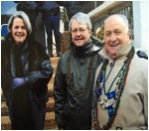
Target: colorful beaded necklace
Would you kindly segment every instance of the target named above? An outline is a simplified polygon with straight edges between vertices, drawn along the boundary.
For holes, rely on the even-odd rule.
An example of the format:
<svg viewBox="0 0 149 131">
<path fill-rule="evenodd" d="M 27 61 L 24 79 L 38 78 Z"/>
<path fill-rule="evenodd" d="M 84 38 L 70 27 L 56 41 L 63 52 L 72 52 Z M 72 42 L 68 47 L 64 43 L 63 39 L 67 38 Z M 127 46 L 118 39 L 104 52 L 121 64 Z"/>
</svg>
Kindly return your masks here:
<svg viewBox="0 0 149 131">
<path fill-rule="evenodd" d="M 132 45 L 132 47 L 128 55 L 127 54 L 127 59 L 125 60 L 123 65 L 114 79 L 111 84 L 106 94 L 105 87 L 106 80 L 110 74 L 111 71 L 110 70 L 107 77 L 105 77 L 106 72 L 106 68 L 108 64 L 108 60 L 105 60 L 102 66 L 96 81 L 96 84 L 94 92 L 93 105 L 93 110 L 92 114 L 93 122 L 93 128 L 99 130 L 106 130 L 110 128 L 113 123 L 115 118 L 117 114 L 117 111 L 119 107 L 120 102 L 120 98 L 121 98 L 126 81 L 126 80 L 128 73 L 130 64 L 132 59 L 134 55 L 134 48 Z M 112 105 L 111 105 L 108 107 L 104 106 L 104 109 L 107 109 L 109 114 L 109 118 L 106 124 L 102 127 L 101 128 L 98 119 L 98 102 L 102 108 L 104 102 L 102 100 L 101 102 L 102 92 L 102 88 L 104 92 L 104 93 L 107 97 L 114 96 L 114 100 L 115 102 L 114 106 Z M 109 93 L 111 89 L 115 82 L 117 87 L 114 92 L 113 90 L 112 93 Z M 110 109 L 107 108 L 111 107 L 110 108 Z M 111 68 L 113 68 L 112 66 Z M 116 81 L 117 79 L 117 83 Z"/>
</svg>

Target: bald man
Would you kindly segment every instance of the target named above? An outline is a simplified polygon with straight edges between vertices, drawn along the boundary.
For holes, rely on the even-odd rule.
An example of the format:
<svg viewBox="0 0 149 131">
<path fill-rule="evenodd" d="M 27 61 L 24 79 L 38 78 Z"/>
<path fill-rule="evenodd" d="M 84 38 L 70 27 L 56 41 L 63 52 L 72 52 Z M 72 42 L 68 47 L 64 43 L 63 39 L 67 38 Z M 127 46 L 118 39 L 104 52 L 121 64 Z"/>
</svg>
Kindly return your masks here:
<svg viewBox="0 0 149 131">
<path fill-rule="evenodd" d="M 105 44 L 103 49 L 98 53 L 107 59 L 97 68 L 95 78 L 93 96 L 92 121 L 92 129 L 114 130 L 119 129 L 127 130 L 148 129 L 148 72 L 148 60 L 138 56 L 133 45 L 133 43 L 130 39 L 130 32 L 127 18 L 123 15 L 114 14 L 109 17 L 105 20 L 104 27 L 104 36 Z"/>
</svg>

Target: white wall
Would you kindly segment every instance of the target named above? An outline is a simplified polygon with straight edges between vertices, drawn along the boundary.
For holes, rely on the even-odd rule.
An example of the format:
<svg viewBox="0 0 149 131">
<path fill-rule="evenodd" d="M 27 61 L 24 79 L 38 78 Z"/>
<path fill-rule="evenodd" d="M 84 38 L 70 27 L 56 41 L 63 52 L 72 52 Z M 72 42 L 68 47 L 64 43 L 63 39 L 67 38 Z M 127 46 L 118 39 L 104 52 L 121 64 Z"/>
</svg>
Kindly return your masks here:
<svg viewBox="0 0 149 131">
<path fill-rule="evenodd" d="M 136 48 L 140 48 L 148 52 L 148 44 L 149 46 L 148 40 L 149 42 L 148 38 L 149 40 L 148 27 L 148 1 L 133 1 L 133 13 L 134 29 L 134 45 Z"/>
</svg>

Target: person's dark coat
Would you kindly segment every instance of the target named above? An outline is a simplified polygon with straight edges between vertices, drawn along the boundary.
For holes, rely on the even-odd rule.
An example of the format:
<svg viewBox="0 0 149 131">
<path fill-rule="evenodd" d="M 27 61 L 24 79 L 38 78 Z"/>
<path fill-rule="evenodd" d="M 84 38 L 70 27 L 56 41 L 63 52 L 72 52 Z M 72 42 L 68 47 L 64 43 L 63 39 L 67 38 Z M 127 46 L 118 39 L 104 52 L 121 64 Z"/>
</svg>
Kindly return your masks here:
<svg viewBox="0 0 149 131">
<path fill-rule="evenodd" d="M 26 10 L 31 10 L 29 11 L 33 10 L 31 11 L 36 10 L 37 6 L 37 2 L 35 1 L 15 1 L 13 2 L 17 3 L 17 8 L 16 6 L 17 11 L 21 10 L 26 12 Z"/>
<path fill-rule="evenodd" d="M 4 43 L 1 46 L 1 83 L 4 96 L 6 99 L 6 105 L 7 105 L 9 109 L 9 113 L 11 121 L 12 129 L 43 129 L 44 125 L 45 117 L 45 109 L 46 103 L 48 100 L 48 89 L 47 85 L 53 73 L 53 71 L 49 58 L 46 53 L 43 47 L 38 43 L 28 38 L 27 39 L 26 41 L 19 46 L 16 46 L 16 45 L 11 35 L 12 34 L 9 34 L 6 39 Z M 12 84 L 12 79 L 17 77 L 22 77 L 27 78 L 27 80 L 25 84 L 15 89 L 12 89 L 11 82 Z"/>
<path fill-rule="evenodd" d="M 56 121 L 60 129 L 61 128 L 71 130 L 87 130 L 91 129 L 91 119 L 92 97 L 92 92 L 94 80 L 95 73 L 96 69 L 102 61 L 103 58 L 97 53 L 100 49 L 100 47 L 96 45 L 103 45 L 98 40 L 91 36 L 91 40 L 87 44 L 82 47 L 75 47 L 71 42 L 71 47 L 69 51 L 64 54 L 60 59 L 58 65 L 55 79 L 54 88 L 55 107 Z"/>
</svg>

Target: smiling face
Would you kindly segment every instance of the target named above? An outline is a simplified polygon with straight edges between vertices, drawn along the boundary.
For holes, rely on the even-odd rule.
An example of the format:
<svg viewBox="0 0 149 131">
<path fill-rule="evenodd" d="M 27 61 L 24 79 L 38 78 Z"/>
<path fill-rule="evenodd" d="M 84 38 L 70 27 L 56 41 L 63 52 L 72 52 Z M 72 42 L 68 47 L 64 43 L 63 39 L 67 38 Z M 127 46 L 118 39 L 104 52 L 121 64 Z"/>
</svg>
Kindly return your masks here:
<svg viewBox="0 0 149 131">
<path fill-rule="evenodd" d="M 124 22 L 121 17 L 117 16 L 114 16 L 114 15 L 110 17 L 105 24 L 104 29 L 104 33 L 105 47 L 107 51 L 110 55 L 110 56 L 112 59 L 116 59 L 117 55 L 117 52 L 119 48 L 123 45 L 128 44 L 129 41 L 130 31 L 127 27 L 125 23 Z"/>
<path fill-rule="evenodd" d="M 72 40 L 75 45 L 75 46 L 79 47 L 85 45 L 89 40 L 91 35 L 91 31 L 88 29 L 86 25 L 82 24 L 80 24 L 77 20 L 73 19 L 71 25 L 71 30 Z"/>
<path fill-rule="evenodd" d="M 17 18 L 14 18 L 11 30 L 12 34 L 13 37 L 16 43 L 17 44 L 21 44 L 26 40 L 27 34 L 27 30 L 23 21 L 21 18 L 15 17 Z"/>
</svg>

